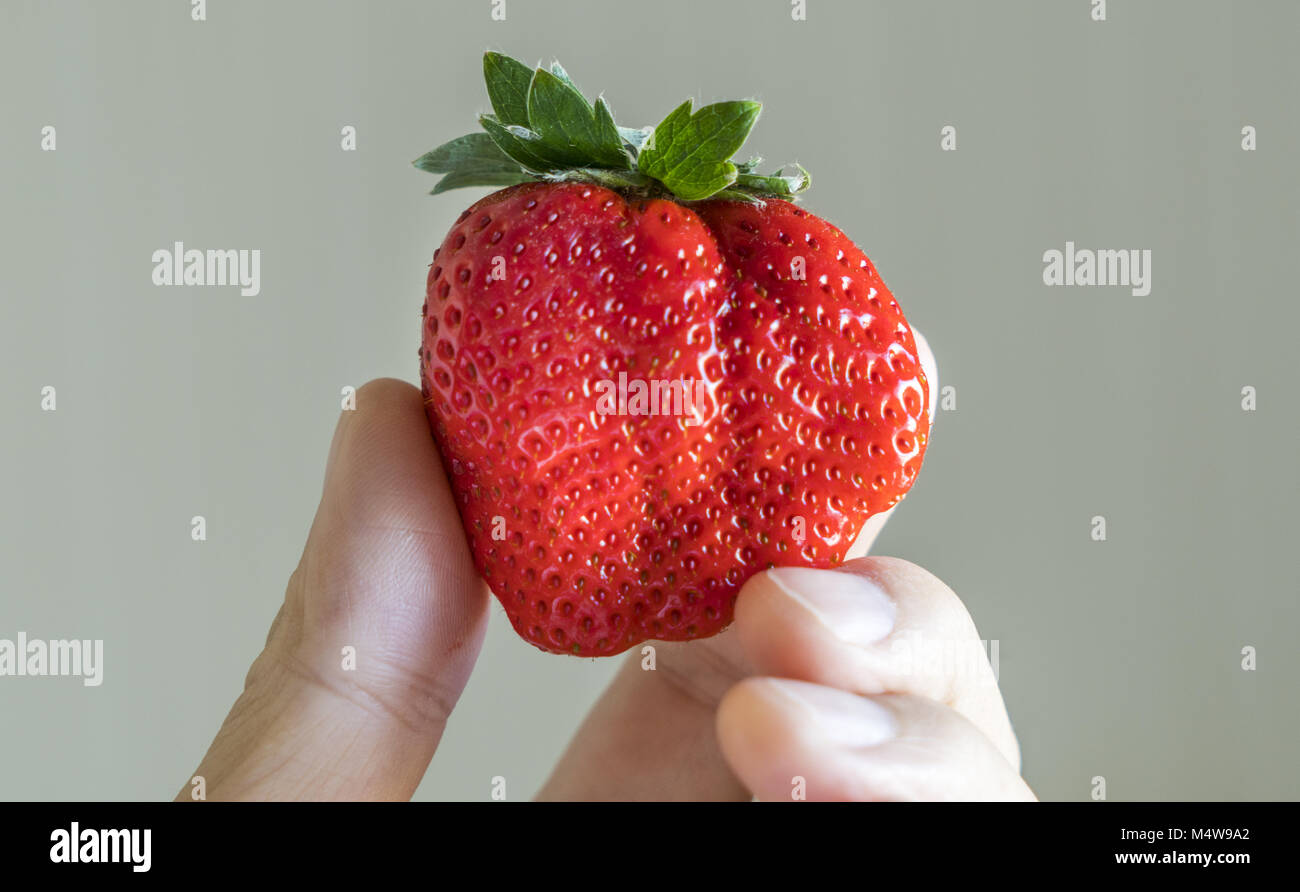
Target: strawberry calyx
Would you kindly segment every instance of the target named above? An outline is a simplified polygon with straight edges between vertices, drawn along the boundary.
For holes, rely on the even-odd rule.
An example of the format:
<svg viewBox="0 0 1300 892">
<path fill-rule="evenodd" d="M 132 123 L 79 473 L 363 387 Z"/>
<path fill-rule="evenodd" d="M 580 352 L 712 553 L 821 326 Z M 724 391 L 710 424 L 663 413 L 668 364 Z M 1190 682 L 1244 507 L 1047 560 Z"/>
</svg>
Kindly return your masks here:
<svg viewBox="0 0 1300 892">
<path fill-rule="evenodd" d="M 430 194 L 471 186 L 506 186 L 527 182 L 590 182 L 625 193 L 695 201 L 716 197 L 760 203 L 765 197 L 791 199 L 810 185 L 809 173 L 799 164 L 787 165 L 766 176 L 756 173 L 761 157 L 738 164 L 731 160 L 747 138 L 761 112 L 761 104 L 751 100 L 717 102 L 694 110 L 691 99 L 683 102 L 655 127 L 630 128 L 617 125 L 603 96 L 591 104 L 558 63 L 533 69 L 504 54 L 489 52 L 483 58 L 484 75 L 493 113 L 479 116 L 482 129 L 442 144 L 412 163 L 421 170 L 442 175 Z"/>
</svg>

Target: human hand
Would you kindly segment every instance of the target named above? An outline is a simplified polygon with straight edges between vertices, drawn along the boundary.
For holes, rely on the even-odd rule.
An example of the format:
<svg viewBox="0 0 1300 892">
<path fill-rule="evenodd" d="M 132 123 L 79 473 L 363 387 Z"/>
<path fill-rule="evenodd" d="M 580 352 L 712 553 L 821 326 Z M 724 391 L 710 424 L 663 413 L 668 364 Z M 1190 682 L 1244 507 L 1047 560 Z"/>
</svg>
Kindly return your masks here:
<svg viewBox="0 0 1300 892">
<path fill-rule="evenodd" d="M 780 569 L 755 576 L 740 592 L 734 626 L 710 641 L 656 646 L 656 669 L 644 672 L 635 652 L 592 712 L 541 794 L 543 799 L 626 798 L 810 800 L 1025 800 L 1034 796 L 1019 774 L 1018 746 L 972 621 L 953 592 L 927 571 L 895 558 L 862 558 L 838 570 Z"/>
<path fill-rule="evenodd" d="M 541 798 L 658 799 L 838 799 L 843 800 L 1034 799 L 1019 773 L 1019 751 L 997 684 L 970 616 L 953 591 L 924 569 L 894 558 L 863 558 L 893 510 L 870 518 L 841 570 L 780 569 L 752 576 L 738 596 L 734 626 L 708 640 L 685 643 L 655 643 L 655 670 L 644 670 L 640 652 L 633 652 L 587 719 L 540 794 Z M 937 368 L 927 342 L 914 331 L 932 393 L 931 415 L 938 390 Z"/>
<path fill-rule="evenodd" d="M 206 799 L 300 800 L 406 799 L 414 794 L 478 655 L 486 628 L 489 596 L 474 567 L 417 388 L 395 379 L 380 379 L 367 384 L 356 393 L 356 410 L 343 412 L 332 440 L 320 505 L 300 561 L 289 581 L 284 602 L 238 698 L 197 770 L 204 780 Z M 356 648 L 356 669 L 343 671 L 343 647 Z M 192 799 L 189 784 L 176 799 Z"/>
<path fill-rule="evenodd" d="M 836 571 L 782 570 L 754 576 L 739 596 L 735 626 L 708 641 L 657 645 L 657 670 L 642 671 L 640 651 L 634 651 L 559 763 L 540 798 L 786 798 L 794 776 L 804 777 L 808 798 L 1031 798 L 1019 776 L 1016 744 L 990 672 L 906 672 L 890 643 L 913 633 L 972 644 L 978 641 L 965 609 L 942 583 L 907 563 L 872 557 Z M 245 687 L 197 770 L 209 799 L 408 799 L 420 782 L 481 648 L 490 598 L 474 569 L 416 387 L 380 379 L 359 390 L 356 411 L 344 413 L 334 434 L 320 508 L 263 650 L 248 673 Z M 887 515 L 870 521 L 854 551 L 865 552 Z M 842 711 L 839 721 L 820 731 L 817 718 L 828 705 Z M 360 656 L 353 671 L 340 671 L 348 645 Z M 815 617 L 818 609 L 835 613 L 827 625 Z M 188 784 L 176 798 L 193 798 Z"/>
</svg>

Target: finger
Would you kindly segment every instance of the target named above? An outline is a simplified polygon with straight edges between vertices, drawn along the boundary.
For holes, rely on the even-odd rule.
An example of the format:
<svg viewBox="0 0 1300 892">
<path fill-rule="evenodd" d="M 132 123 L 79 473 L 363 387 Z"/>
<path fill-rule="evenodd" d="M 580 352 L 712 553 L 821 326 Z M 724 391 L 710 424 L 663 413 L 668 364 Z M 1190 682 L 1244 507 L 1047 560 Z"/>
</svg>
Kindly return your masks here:
<svg viewBox="0 0 1300 892">
<path fill-rule="evenodd" d="M 926 378 L 928 395 L 927 402 L 927 409 L 930 422 L 933 424 L 937 415 L 936 411 L 939 392 L 939 377 L 937 361 L 928 341 L 919 329 L 913 327 L 912 332 L 917 349 L 918 357 Z"/>
<path fill-rule="evenodd" d="M 891 692 L 930 698 L 952 708 L 974 723 L 994 744 L 1013 768 L 1019 769 L 1019 749 L 989 659 L 968 611 L 949 587 L 926 570 L 897 558 L 867 557 L 833 570 L 781 568 L 756 575 L 744 586 L 737 602 L 735 630 L 742 647 L 759 674 L 795 679 L 869 695 Z"/>
<path fill-rule="evenodd" d="M 923 698 L 903 695 L 860 696 L 834 688 L 787 679 L 753 678 L 737 684 L 724 698 L 718 709 L 717 731 L 722 753 L 736 774 L 760 800 L 781 801 L 804 798 L 815 801 L 948 801 L 1033 800 L 1032 791 L 980 731 L 956 711 Z"/>
<path fill-rule="evenodd" d="M 938 369 L 936 360 L 928 342 L 919 330 L 913 328 L 912 332 L 915 340 L 918 356 L 927 381 L 927 409 L 931 424 L 931 438 L 933 433 L 939 387 Z M 876 539 L 896 509 L 896 505 L 888 510 L 872 516 L 867 520 L 854 543 L 846 554 L 845 560 L 851 560 L 868 555 Z"/>
<path fill-rule="evenodd" d="M 332 442 L 321 502 L 300 562 L 262 652 L 248 674 L 243 691 L 200 766 L 208 798 L 408 798 L 419 783 L 480 648 L 487 618 L 487 594 L 476 574 L 428 426 L 419 389 L 388 379 L 371 382 L 356 392 L 356 410 L 343 412 Z M 189 787 L 178 798 L 192 798 Z"/>
</svg>

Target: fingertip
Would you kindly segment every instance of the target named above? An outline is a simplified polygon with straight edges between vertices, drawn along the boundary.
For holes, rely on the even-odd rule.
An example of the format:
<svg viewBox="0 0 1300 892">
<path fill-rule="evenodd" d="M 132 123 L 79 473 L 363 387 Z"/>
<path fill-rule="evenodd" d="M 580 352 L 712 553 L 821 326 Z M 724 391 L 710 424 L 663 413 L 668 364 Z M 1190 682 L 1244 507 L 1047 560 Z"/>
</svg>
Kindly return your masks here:
<svg viewBox="0 0 1300 892">
<path fill-rule="evenodd" d="M 837 688 L 788 679 L 754 677 L 734 685 L 720 704 L 718 718 L 719 745 L 732 770 L 759 798 L 767 801 L 814 800 L 845 800 L 864 796 L 855 764 L 863 751 L 894 739 L 898 726 L 892 711 L 882 704 Z"/>
<path fill-rule="evenodd" d="M 344 400 L 334 431 L 326 463 L 325 480 L 327 484 L 333 471 L 338 465 L 339 456 L 350 432 L 358 428 L 365 428 L 391 419 L 412 418 L 423 415 L 423 399 L 419 389 L 408 383 L 394 378 L 379 378 L 367 382 Z"/>
<path fill-rule="evenodd" d="M 407 382 L 383 377 L 364 384 L 353 395 L 352 408 L 345 407 L 335 433 L 322 498 L 304 551 L 302 583 L 309 592 L 308 606 L 322 665 L 334 659 L 341 635 L 348 635 L 350 643 L 425 677 L 449 679 L 451 688 L 458 690 L 476 655 L 488 614 L 488 597 L 475 569 L 458 512 L 427 419 L 420 390 Z M 366 664 L 379 669 L 378 659 Z"/>
<path fill-rule="evenodd" d="M 928 414 L 932 425 L 935 419 L 940 386 L 939 381 L 939 371 L 936 358 L 926 338 L 919 329 L 913 328 L 912 332 L 917 349 L 917 354 L 927 381 L 928 395 Z"/>
<path fill-rule="evenodd" d="M 771 686 L 771 678 L 752 677 L 737 683 L 724 695 L 717 708 L 715 725 L 719 747 L 728 765 L 745 786 L 760 798 L 768 798 L 787 772 L 790 754 L 793 750 L 790 739 L 792 729 L 798 722 L 790 716 L 788 702 L 776 695 Z"/>
<path fill-rule="evenodd" d="M 849 569 L 777 568 L 755 576 L 745 586 L 736 606 L 736 634 L 748 661 L 762 674 L 846 687 L 869 685 L 869 666 L 862 650 L 887 637 L 895 624 L 896 606 L 870 579 Z"/>
<path fill-rule="evenodd" d="M 775 571 L 769 570 L 751 577 L 742 588 L 735 607 L 735 633 L 750 664 L 761 674 L 797 677 L 805 677 L 811 670 L 807 663 L 808 648 L 802 646 L 808 619 L 806 611 L 788 597 L 772 575 Z"/>
<path fill-rule="evenodd" d="M 419 388 L 408 382 L 397 378 L 385 377 L 370 380 L 359 389 L 356 394 L 357 411 L 380 411 L 398 409 L 408 411 L 417 410 L 423 414 L 423 397 Z"/>
</svg>

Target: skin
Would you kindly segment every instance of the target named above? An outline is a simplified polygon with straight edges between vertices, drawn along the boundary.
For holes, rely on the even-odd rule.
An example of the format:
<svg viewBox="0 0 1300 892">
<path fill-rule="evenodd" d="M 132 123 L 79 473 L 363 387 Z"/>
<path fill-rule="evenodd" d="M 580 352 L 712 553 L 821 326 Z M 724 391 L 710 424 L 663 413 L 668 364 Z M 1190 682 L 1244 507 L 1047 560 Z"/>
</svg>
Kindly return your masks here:
<svg viewBox="0 0 1300 892">
<path fill-rule="evenodd" d="M 1019 748 L 973 623 L 957 596 L 930 572 L 902 560 L 865 556 L 891 512 L 871 518 L 841 571 L 779 570 L 756 575 L 741 590 L 732 627 L 707 641 L 656 645 L 656 670 L 644 671 L 640 648 L 634 648 L 577 733 L 537 797 L 543 800 L 1030 800 L 1034 795 L 1019 775 Z M 474 568 L 416 387 L 382 378 L 360 388 L 356 410 L 342 413 L 331 445 L 320 506 L 278 615 L 235 703 L 198 768 L 208 800 L 382 800 L 410 798 L 423 777 L 481 648 L 492 601 Z M 933 357 L 917 335 L 933 394 L 939 392 Z M 357 647 L 357 670 L 340 672 L 341 647 Z M 968 657 L 925 662 L 925 652 Z M 175 797 L 191 801 L 191 781 Z"/>
</svg>

